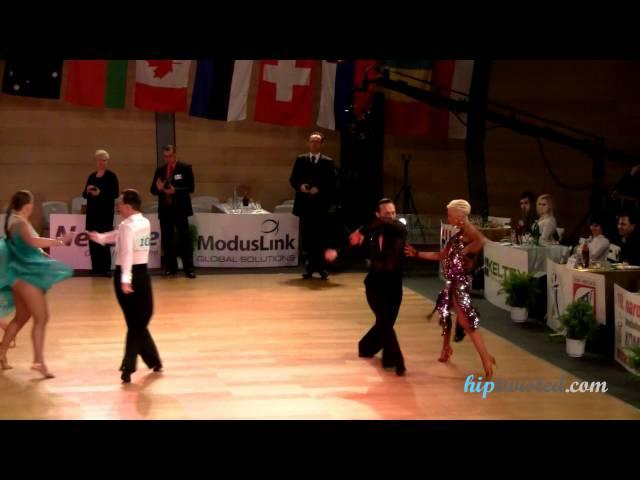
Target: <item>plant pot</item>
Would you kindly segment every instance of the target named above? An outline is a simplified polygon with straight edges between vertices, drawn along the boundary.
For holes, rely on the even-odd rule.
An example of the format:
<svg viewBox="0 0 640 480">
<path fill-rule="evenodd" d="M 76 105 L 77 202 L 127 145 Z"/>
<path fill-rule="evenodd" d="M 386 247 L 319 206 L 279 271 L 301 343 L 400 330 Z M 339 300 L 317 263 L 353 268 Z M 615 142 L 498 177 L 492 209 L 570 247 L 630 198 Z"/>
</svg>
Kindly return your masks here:
<svg viewBox="0 0 640 480">
<path fill-rule="evenodd" d="M 574 339 L 566 338 L 566 351 L 568 356 L 576 358 L 582 357 L 584 355 L 586 340 L 584 339 L 578 340 Z"/>
<path fill-rule="evenodd" d="M 528 309 L 525 307 L 511 307 L 511 320 L 516 323 L 522 323 L 527 321 L 528 319 Z"/>
</svg>

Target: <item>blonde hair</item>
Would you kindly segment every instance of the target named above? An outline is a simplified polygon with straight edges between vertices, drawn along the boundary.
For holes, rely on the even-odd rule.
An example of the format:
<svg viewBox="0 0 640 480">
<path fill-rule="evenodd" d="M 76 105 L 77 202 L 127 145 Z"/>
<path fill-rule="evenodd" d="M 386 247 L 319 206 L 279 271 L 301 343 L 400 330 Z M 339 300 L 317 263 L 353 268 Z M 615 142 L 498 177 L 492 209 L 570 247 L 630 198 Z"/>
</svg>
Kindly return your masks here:
<svg viewBox="0 0 640 480">
<path fill-rule="evenodd" d="M 548 209 L 549 210 L 547 214 L 549 215 L 553 215 L 554 213 L 554 204 L 553 197 L 549 194 L 543 194 L 538 197 L 538 198 L 536 202 L 536 210 L 537 208 L 537 202 L 541 200 L 545 200 L 547 201 Z"/>
<path fill-rule="evenodd" d="M 463 214 L 467 216 L 469 215 L 471 211 L 471 207 L 470 203 L 463 199 L 455 199 L 450 202 L 447 206 L 448 210 L 450 208 L 456 209 L 463 213 Z"/>
<path fill-rule="evenodd" d="M 98 150 L 96 150 L 94 154 L 94 158 L 96 157 L 100 157 L 106 160 L 109 160 L 110 158 L 109 154 L 106 150 L 100 149 Z"/>
</svg>

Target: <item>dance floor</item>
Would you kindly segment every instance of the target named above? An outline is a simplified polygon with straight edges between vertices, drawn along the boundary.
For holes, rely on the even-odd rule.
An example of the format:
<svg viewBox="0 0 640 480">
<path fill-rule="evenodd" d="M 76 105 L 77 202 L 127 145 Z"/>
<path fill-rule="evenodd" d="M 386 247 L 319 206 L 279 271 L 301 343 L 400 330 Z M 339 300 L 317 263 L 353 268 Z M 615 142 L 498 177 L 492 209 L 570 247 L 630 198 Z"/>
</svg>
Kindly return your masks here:
<svg viewBox="0 0 640 480">
<path fill-rule="evenodd" d="M 7 356 L 14 369 L 0 372 L 0 418 L 5 419 L 640 419 L 640 410 L 607 394 L 528 391 L 480 393 L 464 391 L 466 377 L 481 374 L 481 362 L 469 339 L 454 345 L 454 354 L 448 365 L 437 362 L 442 342 L 437 322 L 425 320 L 434 303 L 406 287 L 396 329 L 407 365 L 407 375 L 399 378 L 393 370 L 382 370 L 380 356 L 369 360 L 357 357 L 357 342 L 374 321 L 365 299 L 362 272 L 333 275 L 328 281 L 302 280 L 298 274 L 272 274 L 202 275 L 195 279 L 154 277 L 155 313 L 150 326 L 166 368 L 162 374 L 149 371 L 140 359 L 132 384 L 121 385 L 117 369 L 123 352 L 125 325 L 109 279 L 78 277 L 56 285 L 48 295 L 51 314 L 46 343 L 46 360 L 56 379 L 42 380 L 31 369 L 30 323 L 18 336 L 17 345 Z M 487 331 L 480 330 L 497 363 L 495 381 L 512 385 L 538 381 L 569 386 L 576 378 Z"/>
</svg>

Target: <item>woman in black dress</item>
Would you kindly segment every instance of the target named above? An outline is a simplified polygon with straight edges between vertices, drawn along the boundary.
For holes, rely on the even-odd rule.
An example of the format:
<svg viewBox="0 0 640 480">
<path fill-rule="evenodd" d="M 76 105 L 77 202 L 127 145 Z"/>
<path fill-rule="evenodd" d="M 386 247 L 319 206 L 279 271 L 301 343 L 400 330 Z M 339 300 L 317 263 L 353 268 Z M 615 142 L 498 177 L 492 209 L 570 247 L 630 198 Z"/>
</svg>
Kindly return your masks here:
<svg viewBox="0 0 640 480">
<path fill-rule="evenodd" d="M 97 150 L 94 155 L 97 170 L 88 177 L 82 196 L 87 199 L 86 220 L 86 230 L 102 233 L 113 230 L 114 210 L 115 201 L 119 195 L 119 185 L 117 177 L 113 172 L 107 169 L 107 163 L 110 157 L 106 150 Z M 111 254 L 109 245 L 103 246 L 91 241 L 89 245 L 92 264 L 92 270 L 95 275 L 110 276 L 111 264 Z"/>
</svg>

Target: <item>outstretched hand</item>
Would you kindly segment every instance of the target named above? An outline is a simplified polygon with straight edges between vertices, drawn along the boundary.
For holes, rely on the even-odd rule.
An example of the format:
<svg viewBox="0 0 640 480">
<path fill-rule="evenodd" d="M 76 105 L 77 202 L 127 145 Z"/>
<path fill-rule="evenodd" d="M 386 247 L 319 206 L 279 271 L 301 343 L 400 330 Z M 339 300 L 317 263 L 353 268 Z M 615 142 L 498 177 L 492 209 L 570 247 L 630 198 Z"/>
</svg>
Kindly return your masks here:
<svg viewBox="0 0 640 480">
<path fill-rule="evenodd" d="M 364 235 L 358 230 L 357 230 L 350 234 L 349 238 L 349 242 L 351 246 L 358 246 L 362 244 L 364 240 Z"/>
<path fill-rule="evenodd" d="M 327 263 L 331 263 L 335 261 L 337 258 L 338 254 L 336 250 L 334 249 L 326 249 L 324 255 L 325 260 Z"/>
<path fill-rule="evenodd" d="M 405 255 L 408 257 L 417 257 L 418 253 L 414 246 L 410 244 L 407 244 L 405 247 Z"/>
</svg>

